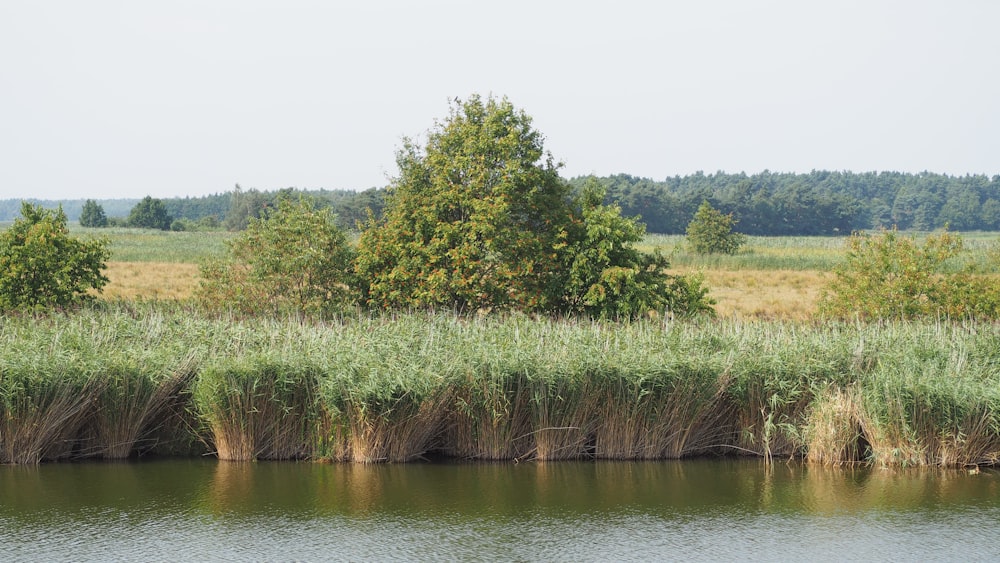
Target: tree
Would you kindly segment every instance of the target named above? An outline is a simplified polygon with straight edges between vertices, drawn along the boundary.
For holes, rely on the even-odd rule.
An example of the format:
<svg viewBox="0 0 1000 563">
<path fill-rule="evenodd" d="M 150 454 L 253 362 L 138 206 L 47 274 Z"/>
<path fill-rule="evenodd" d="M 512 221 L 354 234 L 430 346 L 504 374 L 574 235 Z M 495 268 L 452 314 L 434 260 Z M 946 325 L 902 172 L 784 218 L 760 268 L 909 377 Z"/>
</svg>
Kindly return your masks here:
<svg viewBox="0 0 1000 563">
<path fill-rule="evenodd" d="M 393 182 L 382 220 L 368 221 L 359 241 L 357 272 L 369 282 L 364 295 L 369 306 L 415 308 L 445 307 L 463 311 L 516 309 L 541 310 L 551 308 L 559 298 L 558 281 L 561 248 L 565 248 L 570 196 L 569 187 L 558 175 L 558 166 L 544 149 L 542 135 L 531 127 L 531 118 L 507 101 L 475 96 L 464 102 L 455 101 L 448 119 L 435 125 L 423 150 L 407 139 L 397 157 L 400 174 Z"/>
<path fill-rule="evenodd" d="M 465 313 L 509 310 L 568 313 L 621 318 L 642 315 L 677 304 L 686 313 L 709 303 L 699 284 L 665 275 L 666 261 L 661 257 L 642 254 L 630 245 L 642 239 L 646 228 L 635 219 L 622 218 L 620 208 L 602 205 L 604 190 L 593 186 L 574 198 L 569 185 L 558 176 L 558 166 L 542 145 L 542 136 L 531 127 L 531 118 L 505 100 L 483 99 L 475 96 L 464 102 L 456 102 L 446 122 L 436 124 L 423 150 L 407 140 L 397 157 L 401 175 L 393 183 L 382 219 L 369 218 L 359 242 L 356 272 L 368 284 L 362 286 L 364 303 L 377 308 L 446 308 Z"/>
<path fill-rule="evenodd" d="M 172 222 L 172 218 L 167 212 L 166 207 L 160 199 L 155 199 L 150 196 L 147 196 L 134 206 L 130 212 L 127 222 L 129 227 L 169 230 Z"/>
<path fill-rule="evenodd" d="M 226 229 L 232 231 L 240 231 L 246 229 L 252 219 L 259 219 L 274 202 L 274 197 L 253 188 L 244 192 L 238 183 L 230 196 L 230 206 L 224 221 Z"/>
<path fill-rule="evenodd" d="M 76 306 L 92 298 L 91 290 L 100 291 L 109 280 L 102 273 L 110 256 L 107 239 L 85 241 L 69 236 L 66 216 L 62 209 L 48 210 L 23 202 L 21 212 L 22 217 L 0 235 L 0 311 L 16 310 L 39 311 Z"/>
<path fill-rule="evenodd" d="M 108 226 L 108 220 L 106 215 L 102 206 L 98 204 L 93 200 L 87 199 L 83 206 L 79 220 L 80 225 L 84 227 L 99 228 Z"/>
<path fill-rule="evenodd" d="M 687 239 L 693 251 L 699 254 L 721 253 L 726 254 L 735 254 L 746 241 L 746 235 L 732 231 L 736 222 L 731 213 L 726 216 L 712 206 L 706 199 L 701 204 L 687 228 Z"/>
<path fill-rule="evenodd" d="M 698 279 L 667 275 L 668 261 L 660 253 L 646 254 L 632 246 L 645 238 L 646 226 L 635 218 L 624 218 L 618 205 L 602 205 L 606 190 L 594 179 L 584 185 L 580 198 L 582 221 L 575 222 L 576 229 L 571 230 L 565 283 L 563 291 L 566 302 L 565 312 L 582 313 L 593 317 L 614 318 L 631 318 L 654 312 L 670 311 L 680 315 L 691 315 L 699 313 L 713 314 L 712 301 Z"/>
<path fill-rule="evenodd" d="M 227 243 L 227 258 L 204 265 L 201 270 L 202 279 L 196 294 L 198 300 L 208 311 L 231 310 L 248 314 L 268 313 L 273 314 L 303 313 L 322 316 L 338 312 L 356 302 L 352 272 L 353 252 L 344 234 L 336 225 L 336 217 L 329 208 L 317 209 L 311 199 L 283 197 L 278 200 L 277 208 L 259 218 L 252 218 L 244 231 Z"/>
</svg>

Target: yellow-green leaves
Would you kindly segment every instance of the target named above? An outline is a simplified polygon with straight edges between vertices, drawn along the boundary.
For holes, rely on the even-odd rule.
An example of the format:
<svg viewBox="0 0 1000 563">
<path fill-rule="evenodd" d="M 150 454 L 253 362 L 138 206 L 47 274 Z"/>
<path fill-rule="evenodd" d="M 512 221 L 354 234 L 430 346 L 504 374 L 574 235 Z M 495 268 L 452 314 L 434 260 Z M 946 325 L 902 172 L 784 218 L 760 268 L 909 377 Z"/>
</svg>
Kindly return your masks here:
<svg viewBox="0 0 1000 563">
<path fill-rule="evenodd" d="M 100 291 L 109 280 L 102 273 L 110 256 L 107 239 L 85 241 L 69 236 L 66 216 L 61 209 L 49 210 L 24 202 L 22 206 L 22 216 L 8 229 L 0 234 L 0 310 L 44 311 L 75 306 L 91 298 L 90 290 Z"/>
</svg>

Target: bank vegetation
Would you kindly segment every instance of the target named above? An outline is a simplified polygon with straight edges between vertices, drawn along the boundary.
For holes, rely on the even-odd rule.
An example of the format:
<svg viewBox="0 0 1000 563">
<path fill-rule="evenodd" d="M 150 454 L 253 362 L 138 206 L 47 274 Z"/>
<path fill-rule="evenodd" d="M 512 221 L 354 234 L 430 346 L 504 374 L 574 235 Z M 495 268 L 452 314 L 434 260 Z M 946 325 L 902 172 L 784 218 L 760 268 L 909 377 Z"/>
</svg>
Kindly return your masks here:
<svg viewBox="0 0 1000 563">
<path fill-rule="evenodd" d="M 629 323 L 558 320 L 517 315 L 470 318 L 447 314 L 355 315 L 320 323 L 296 318 L 206 318 L 183 308 L 121 304 L 86 309 L 69 315 L 0 317 L 0 463 L 24 463 L 87 458 L 116 459 L 144 455 L 214 455 L 227 460 L 292 459 L 363 462 L 405 462 L 436 456 L 478 460 L 667 459 L 707 455 L 752 455 L 768 460 L 803 459 L 829 464 L 868 463 L 885 466 L 956 466 L 994 464 L 1000 459 L 1000 326 L 922 321 L 870 323 L 700 322 L 640 321 Z"/>
</svg>

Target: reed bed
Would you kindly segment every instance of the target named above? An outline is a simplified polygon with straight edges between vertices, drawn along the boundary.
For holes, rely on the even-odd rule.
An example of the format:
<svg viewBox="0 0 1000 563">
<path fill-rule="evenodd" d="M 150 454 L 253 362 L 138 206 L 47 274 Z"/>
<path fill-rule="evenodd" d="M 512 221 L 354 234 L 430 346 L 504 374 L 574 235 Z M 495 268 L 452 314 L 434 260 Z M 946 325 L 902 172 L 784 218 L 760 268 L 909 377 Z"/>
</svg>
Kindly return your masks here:
<svg viewBox="0 0 1000 563">
<path fill-rule="evenodd" d="M 925 323 L 864 324 L 715 321 L 685 322 L 647 321 L 624 324 L 511 316 L 469 319 L 446 314 L 356 315 L 321 323 L 297 319 L 204 318 L 182 305 L 118 303 L 46 318 L 0 316 L 0 463 L 27 463 L 88 457 L 117 458 L 152 453 L 212 453 L 226 460 L 305 459 L 367 463 L 410 461 L 436 455 L 485 460 L 658 459 L 708 455 L 752 455 L 768 460 L 800 458 L 823 464 L 870 463 L 887 466 L 996 464 L 1000 459 L 1000 326 L 993 324 Z"/>
</svg>

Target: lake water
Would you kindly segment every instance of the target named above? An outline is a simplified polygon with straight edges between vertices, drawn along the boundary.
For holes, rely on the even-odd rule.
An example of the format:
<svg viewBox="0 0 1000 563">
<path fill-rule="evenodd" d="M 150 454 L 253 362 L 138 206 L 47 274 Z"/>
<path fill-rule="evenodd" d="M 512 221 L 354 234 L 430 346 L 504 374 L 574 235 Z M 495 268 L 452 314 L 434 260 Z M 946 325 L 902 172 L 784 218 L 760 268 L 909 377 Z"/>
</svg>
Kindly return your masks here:
<svg viewBox="0 0 1000 563">
<path fill-rule="evenodd" d="M 1000 552 L 1000 474 L 986 470 L 972 476 L 968 471 L 840 469 L 778 463 L 769 471 L 757 460 L 693 460 L 643 463 L 583 462 L 496 464 L 331 465 L 306 463 L 227 463 L 210 460 L 162 460 L 120 464 L 90 463 L 0 467 L 0 561 L 353 560 L 617 561 L 622 560 L 964 560 L 995 560 Z"/>
</svg>

